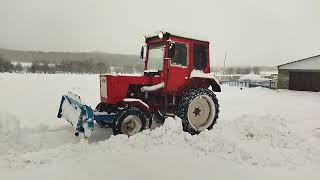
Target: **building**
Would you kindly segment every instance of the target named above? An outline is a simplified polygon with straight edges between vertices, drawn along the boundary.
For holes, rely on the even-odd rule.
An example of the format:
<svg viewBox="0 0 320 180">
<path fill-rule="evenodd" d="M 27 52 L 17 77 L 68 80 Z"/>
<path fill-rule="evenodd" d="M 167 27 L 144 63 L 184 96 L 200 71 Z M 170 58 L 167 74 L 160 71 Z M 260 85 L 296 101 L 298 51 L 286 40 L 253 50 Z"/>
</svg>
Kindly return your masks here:
<svg viewBox="0 0 320 180">
<path fill-rule="evenodd" d="M 284 64 L 278 66 L 278 77 L 277 88 L 280 89 L 301 90 L 299 91 L 320 91 L 320 55 L 319 55 L 307 58 Z"/>
</svg>

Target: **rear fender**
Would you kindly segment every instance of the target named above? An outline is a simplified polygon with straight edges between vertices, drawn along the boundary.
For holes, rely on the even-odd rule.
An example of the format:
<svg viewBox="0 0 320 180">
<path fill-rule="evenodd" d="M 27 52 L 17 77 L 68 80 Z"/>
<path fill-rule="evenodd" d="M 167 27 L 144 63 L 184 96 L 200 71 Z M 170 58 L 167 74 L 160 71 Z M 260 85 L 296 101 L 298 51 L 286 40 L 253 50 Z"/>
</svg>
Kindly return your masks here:
<svg viewBox="0 0 320 180">
<path fill-rule="evenodd" d="M 212 79 L 206 79 L 206 80 L 210 85 L 212 87 L 212 91 L 217 92 L 221 92 L 221 88 L 219 84 L 220 83 L 216 81 L 218 80 Z"/>
<path fill-rule="evenodd" d="M 191 79 L 193 86 L 205 88 L 209 87 L 209 84 L 212 88 L 212 91 L 217 92 L 221 92 L 221 88 L 219 84 L 219 81 L 214 78 L 213 78 L 193 77 L 195 78 L 191 78 Z"/>
</svg>

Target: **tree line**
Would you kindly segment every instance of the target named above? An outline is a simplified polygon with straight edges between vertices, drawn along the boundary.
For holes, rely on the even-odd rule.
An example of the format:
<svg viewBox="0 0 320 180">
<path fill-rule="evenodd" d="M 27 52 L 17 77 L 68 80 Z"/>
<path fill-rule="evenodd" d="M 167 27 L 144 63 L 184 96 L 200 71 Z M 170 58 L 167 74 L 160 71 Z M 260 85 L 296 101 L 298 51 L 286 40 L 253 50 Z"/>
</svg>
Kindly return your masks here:
<svg viewBox="0 0 320 180">
<path fill-rule="evenodd" d="M 249 74 L 251 73 L 256 74 L 260 74 L 261 70 L 261 68 L 257 66 L 252 66 L 254 67 L 229 67 L 225 68 L 224 73 L 225 74 Z"/>
<path fill-rule="evenodd" d="M 50 63 L 46 61 L 36 60 L 31 63 L 31 66 L 25 67 L 20 63 L 14 64 L 7 59 L 0 56 L 0 72 L 17 72 L 40 73 L 47 73 L 51 74 L 58 73 L 75 73 L 82 74 L 86 73 L 86 74 L 90 73 L 97 74 L 110 73 L 111 71 L 115 71 L 118 73 L 133 73 L 144 67 L 140 67 L 126 66 L 126 65 L 119 67 L 112 67 L 112 65 L 107 64 L 103 62 L 97 62 L 93 59 L 89 59 L 84 61 L 78 61 L 64 60 L 58 63 L 56 62 L 52 62 Z"/>
<path fill-rule="evenodd" d="M 144 64 L 138 64 L 133 66 L 131 65 L 123 65 L 120 67 L 113 66 L 109 64 L 102 62 L 96 62 L 92 57 L 87 60 L 81 61 L 72 61 L 67 59 L 60 62 L 59 63 L 55 62 L 50 62 L 46 61 L 36 60 L 31 63 L 31 66 L 25 67 L 20 63 L 16 63 L 14 64 L 7 59 L 0 55 L 0 72 L 17 72 L 40 73 L 51 73 L 49 74 L 58 73 L 90 73 L 99 74 L 115 72 L 116 73 L 130 73 L 143 72 Z M 249 73 L 259 74 L 262 69 L 258 66 L 251 67 L 226 67 L 225 69 L 220 67 L 213 67 L 212 69 L 216 72 L 221 72 L 224 74 L 251 74 Z"/>
<path fill-rule="evenodd" d="M 8 60 L 4 58 L 3 59 L 0 55 L 0 72 L 11 72 L 9 73 L 15 72 L 19 72 L 23 71 L 23 67 L 21 63 L 17 63 L 16 65 L 13 64 Z"/>
<path fill-rule="evenodd" d="M 60 63 L 49 63 L 45 61 L 33 61 L 30 67 L 28 69 L 27 67 L 27 72 L 34 73 L 78 73 L 82 74 L 85 73 L 97 73 L 101 74 L 103 73 L 107 73 L 109 66 L 106 64 L 102 62 L 96 62 L 92 59 L 88 59 L 90 60 L 82 61 L 76 61 L 64 60 Z"/>
</svg>

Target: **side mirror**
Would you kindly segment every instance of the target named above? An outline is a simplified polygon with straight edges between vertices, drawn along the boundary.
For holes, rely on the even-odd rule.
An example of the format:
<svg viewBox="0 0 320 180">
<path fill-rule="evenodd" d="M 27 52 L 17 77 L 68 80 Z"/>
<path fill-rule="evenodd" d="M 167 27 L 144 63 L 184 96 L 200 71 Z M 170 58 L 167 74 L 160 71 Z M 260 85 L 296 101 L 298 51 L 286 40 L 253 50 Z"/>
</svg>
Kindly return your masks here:
<svg viewBox="0 0 320 180">
<path fill-rule="evenodd" d="M 173 58 L 175 55 L 175 43 L 173 42 L 169 42 L 168 59 L 169 58 Z"/>
<path fill-rule="evenodd" d="M 144 57 L 145 51 L 146 46 L 142 46 L 141 49 L 140 55 L 140 59 L 141 61 L 145 61 Z"/>
</svg>

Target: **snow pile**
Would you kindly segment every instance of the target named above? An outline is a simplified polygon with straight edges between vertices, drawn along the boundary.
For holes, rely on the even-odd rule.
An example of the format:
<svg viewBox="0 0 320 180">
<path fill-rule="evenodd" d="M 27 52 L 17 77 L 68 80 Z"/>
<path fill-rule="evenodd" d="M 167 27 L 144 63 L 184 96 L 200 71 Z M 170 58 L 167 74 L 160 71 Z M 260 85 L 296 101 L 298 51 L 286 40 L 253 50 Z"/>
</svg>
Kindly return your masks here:
<svg viewBox="0 0 320 180">
<path fill-rule="evenodd" d="M 85 141 L 78 144 L 71 144 L 52 149 L 42 151 L 34 153 L 29 153 L 18 156 L 7 157 L 6 159 L 10 159 L 10 166 L 23 167 L 31 164 L 35 165 L 39 165 L 63 161 L 65 159 L 71 159 L 74 161 L 82 161 L 93 156 L 109 156 L 108 153 L 116 153 L 121 156 L 139 152 L 157 152 L 160 156 L 164 152 L 169 152 L 174 154 L 188 150 L 189 158 L 207 158 L 211 156 L 217 156 L 223 159 L 246 165 L 263 167 L 266 166 L 291 167 L 302 166 L 308 163 L 320 160 L 320 155 L 316 149 L 288 129 L 284 124 L 283 119 L 277 117 L 267 116 L 260 117 L 243 115 L 239 117 L 239 121 L 233 122 L 220 123 L 211 131 L 205 131 L 198 135 L 192 136 L 188 133 L 182 131 L 181 120 L 178 118 L 167 118 L 164 125 L 151 131 L 147 130 L 133 136 L 129 137 L 125 135 L 111 136 L 109 140 L 90 145 Z"/>
<path fill-rule="evenodd" d="M 62 112 L 61 111 L 62 119 L 66 119 L 67 121 L 71 123 L 75 130 L 77 126 L 77 125 L 81 112 L 80 108 L 76 108 L 71 104 L 70 104 L 68 100 L 65 100 L 61 106 Z M 80 101 L 77 102 L 81 103 Z"/>
<path fill-rule="evenodd" d="M 238 80 L 243 81 L 250 81 L 259 82 L 263 81 L 267 81 L 271 80 L 267 78 L 263 78 L 261 75 L 253 74 L 248 74 L 246 75 L 245 75 L 239 78 L 241 79 Z"/>
<path fill-rule="evenodd" d="M 0 112 L 0 155 L 7 153 L 9 150 L 15 148 L 19 142 L 20 136 L 20 122 L 18 118 L 14 115 L 9 113 L 4 113 Z"/>
<path fill-rule="evenodd" d="M 212 131 L 199 135 L 210 139 L 215 142 L 205 150 L 209 152 L 214 151 L 224 158 L 235 162 L 258 166 L 268 166 L 289 167 L 302 166 L 311 163 L 320 162 L 320 149 L 312 144 L 307 142 L 303 138 L 286 126 L 287 123 L 285 118 L 274 116 L 270 114 L 260 115 L 250 115 L 244 114 L 239 116 L 236 121 L 228 122 L 223 122 L 214 128 L 213 133 Z M 203 144 L 199 144 L 199 146 L 203 146 Z"/>
</svg>

